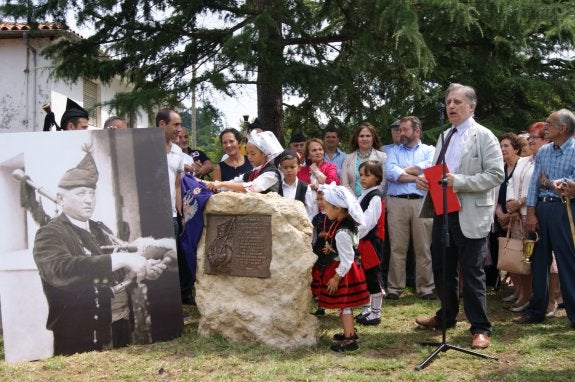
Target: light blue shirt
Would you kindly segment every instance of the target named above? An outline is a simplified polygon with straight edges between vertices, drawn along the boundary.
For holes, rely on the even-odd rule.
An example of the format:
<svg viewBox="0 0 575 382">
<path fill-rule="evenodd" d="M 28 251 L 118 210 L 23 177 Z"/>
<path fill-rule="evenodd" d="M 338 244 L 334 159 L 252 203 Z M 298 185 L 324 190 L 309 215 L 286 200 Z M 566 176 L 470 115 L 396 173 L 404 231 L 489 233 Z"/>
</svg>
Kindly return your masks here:
<svg viewBox="0 0 575 382">
<path fill-rule="evenodd" d="M 547 196 L 560 197 L 555 192 L 554 188 L 547 189 L 539 185 L 539 179 L 542 171 L 551 182 L 563 178 L 575 180 L 575 140 L 570 138 L 559 147 L 552 143 L 542 146 L 535 157 L 535 163 L 533 172 L 530 183 L 526 205 L 529 206 L 536 206 L 538 197 L 543 196 Z"/>
<path fill-rule="evenodd" d="M 343 164 L 347 156 L 347 154 L 342 151 L 338 148 L 336 148 L 336 151 L 331 159 L 326 152 L 324 155 L 324 161 L 335 164 L 337 167 L 337 175 L 339 179 L 341 172 Z"/>
<path fill-rule="evenodd" d="M 395 144 L 391 143 L 393 144 L 389 144 L 381 146 L 380 151 L 382 151 L 386 153 L 386 155 L 389 155 L 389 151 L 394 147 L 396 147 L 400 146 Z"/>
<path fill-rule="evenodd" d="M 423 191 L 416 188 L 415 182 L 400 183 L 398 180 L 401 175 L 405 174 L 404 168 L 412 166 L 417 166 L 420 170 L 420 174 L 423 169 L 430 167 L 436 150 L 433 146 L 424 144 L 420 142 L 412 148 L 402 145 L 392 147 L 387 153 L 386 170 L 386 175 L 388 182 L 387 195 L 398 195 L 413 194 L 424 195 Z"/>
</svg>

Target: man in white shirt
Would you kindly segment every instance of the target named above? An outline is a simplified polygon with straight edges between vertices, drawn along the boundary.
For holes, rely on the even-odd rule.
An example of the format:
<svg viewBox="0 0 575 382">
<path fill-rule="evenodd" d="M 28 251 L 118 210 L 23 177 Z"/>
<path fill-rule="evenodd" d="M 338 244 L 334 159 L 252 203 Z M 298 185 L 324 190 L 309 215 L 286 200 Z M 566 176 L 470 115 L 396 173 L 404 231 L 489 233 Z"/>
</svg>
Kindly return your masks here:
<svg viewBox="0 0 575 382">
<path fill-rule="evenodd" d="M 446 175 L 446 183 L 457 194 L 461 207 L 459 211 L 449 213 L 447 230 L 450 242 L 442 243 L 447 236 L 443 234 L 443 216 L 435 214 L 429 193 L 425 197 L 420 217 L 434 217 L 432 232 L 432 261 L 436 291 L 441 295 L 442 307 L 433 317 L 421 317 L 415 320 L 420 326 L 436 329 L 442 326 L 442 317 L 445 309 L 446 327 L 454 327 L 459 313 L 459 276 L 463 279 L 463 300 L 465 314 L 471 325 L 470 331 L 472 335 L 471 348 L 482 349 L 489 346 L 492 328 L 487 316 L 486 295 L 486 278 L 483 266 L 487 251 L 487 239 L 492 223 L 496 200 L 493 189 L 504 181 L 503 161 L 499 142 L 492 132 L 474 120 L 474 113 L 477 102 L 475 90 L 471 87 L 452 83 L 447 90 L 445 100 L 447 114 L 452 126 L 437 143 L 433 163 L 442 163 L 442 156 L 449 171 Z M 418 188 L 427 192 L 429 186 L 425 176 L 420 176 L 416 182 Z M 447 247 L 443 256 L 443 243 Z"/>
<path fill-rule="evenodd" d="M 181 181 L 184 170 L 184 159 L 182 149 L 177 145 L 173 143 L 177 138 L 178 131 L 181 127 L 181 117 L 177 112 L 171 109 L 165 108 L 159 111 L 156 116 L 156 127 L 164 129 L 164 136 L 167 159 L 170 193 L 170 197 L 172 208 L 172 213 L 175 236 L 177 244 L 177 252 L 180 281 L 180 286 L 183 304 L 195 304 L 192 294 L 192 288 L 194 281 L 187 262 L 180 246 L 179 239 L 180 225 L 178 217 L 181 213 L 182 200 L 181 195 Z"/>
</svg>

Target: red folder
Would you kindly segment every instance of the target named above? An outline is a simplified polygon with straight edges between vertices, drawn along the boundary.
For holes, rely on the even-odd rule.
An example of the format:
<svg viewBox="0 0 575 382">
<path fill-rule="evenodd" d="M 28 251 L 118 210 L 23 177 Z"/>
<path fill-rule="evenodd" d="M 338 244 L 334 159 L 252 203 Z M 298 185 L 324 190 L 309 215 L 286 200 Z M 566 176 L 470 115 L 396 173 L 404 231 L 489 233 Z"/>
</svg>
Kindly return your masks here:
<svg viewBox="0 0 575 382">
<path fill-rule="evenodd" d="M 440 215 L 443 214 L 443 196 L 442 185 L 440 184 L 443 174 L 442 163 L 423 170 L 425 176 L 429 187 L 429 191 L 436 215 Z M 448 213 L 460 211 L 461 206 L 457 196 L 451 187 L 447 187 L 447 209 Z M 446 165 L 446 173 L 450 172 L 449 171 Z"/>
</svg>

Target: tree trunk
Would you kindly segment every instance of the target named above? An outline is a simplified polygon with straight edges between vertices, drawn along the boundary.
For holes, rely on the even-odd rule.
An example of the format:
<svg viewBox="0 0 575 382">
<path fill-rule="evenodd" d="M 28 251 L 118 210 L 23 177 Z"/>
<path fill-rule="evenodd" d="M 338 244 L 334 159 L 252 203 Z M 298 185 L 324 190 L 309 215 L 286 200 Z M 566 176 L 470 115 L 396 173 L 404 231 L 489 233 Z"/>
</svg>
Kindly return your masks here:
<svg viewBox="0 0 575 382">
<path fill-rule="evenodd" d="M 258 116 L 264 126 L 275 134 L 281 144 L 285 147 L 283 136 L 283 91 L 282 84 L 283 68 L 284 64 L 282 35 L 281 34 L 282 22 L 278 12 L 273 11 L 278 0 L 259 0 L 260 9 L 272 13 L 273 24 L 264 25 L 260 30 L 259 40 L 257 44 L 258 58 L 257 93 L 257 100 Z"/>
</svg>

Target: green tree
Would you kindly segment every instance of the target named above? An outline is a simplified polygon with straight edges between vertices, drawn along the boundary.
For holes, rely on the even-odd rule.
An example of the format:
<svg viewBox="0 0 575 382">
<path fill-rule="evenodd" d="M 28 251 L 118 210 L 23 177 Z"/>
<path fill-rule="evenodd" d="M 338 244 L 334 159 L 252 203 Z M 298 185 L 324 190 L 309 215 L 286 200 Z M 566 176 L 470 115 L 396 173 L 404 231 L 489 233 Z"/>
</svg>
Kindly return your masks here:
<svg viewBox="0 0 575 382">
<path fill-rule="evenodd" d="M 221 156 L 221 146 L 219 142 L 219 133 L 224 127 L 222 120 L 221 112 L 210 103 L 207 103 L 196 109 L 196 144 L 194 148 L 204 151 L 213 163 L 218 163 Z M 191 139 L 192 114 L 192 110 L 188 109 L 181 113 L 182 120 L 182 124 L 188 131 Z"/>
<path fill-rule="evenodd" d="M 209 85 L 232 96 L 239 86 L 257 86 L 258 114 L 260 119 L 283 140 L 284 120 L 288 131 L 309 127 L 311 133 L 324 117 L 347 133 L 363 120 L 369 120 L 388 134 L 386 126 L 401 115 L 416 114 L 423 120 L 427 139 L 434 139 L 439 131 L 436 104 L 443 99 L 442 92 L 451 81 L 474 85 L 479 95 L 478 119 L 496 131 L 523 130 L 531 121 L 543 119 L 552 109 L 575 106 L 573 57 L 565 54 L 573 51 L 575 38 L 575 5 L 573 1 L 551 0 L 247 0 L 126 0 L 122 1 L 98 0 L 39 0 L 34 3 L 9 1 L 1 8 L 5 14 L 25 18 L 31 23 L 48 17 L 61 22 L 70 10 L 80 24 L 93 24 L 97 32 L 85 39 L 62 41 L 47 52 L 57 59 L 56 76 L 98 78 L 105 81 L 120 75 L 136 85 L 136 90 L 130 97 L 130 102 L 147 106 L 151 103 L 177 103 L 195 88 L 200 93 Z M 305 100 L 298 106 L 283 105 L 283 95 L 297 95 Z M 283 117 L 288 106 L 290 118 Z"/>
</svg>

